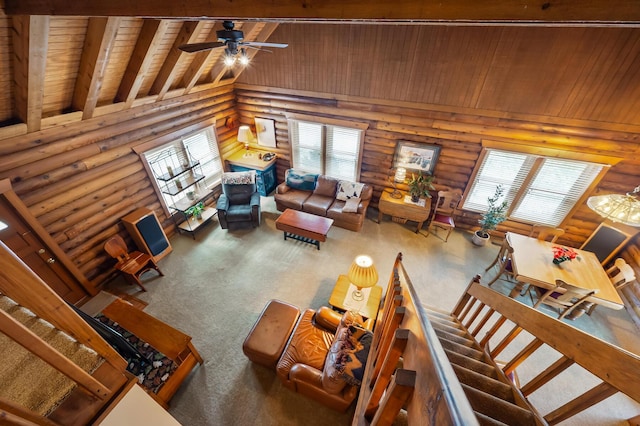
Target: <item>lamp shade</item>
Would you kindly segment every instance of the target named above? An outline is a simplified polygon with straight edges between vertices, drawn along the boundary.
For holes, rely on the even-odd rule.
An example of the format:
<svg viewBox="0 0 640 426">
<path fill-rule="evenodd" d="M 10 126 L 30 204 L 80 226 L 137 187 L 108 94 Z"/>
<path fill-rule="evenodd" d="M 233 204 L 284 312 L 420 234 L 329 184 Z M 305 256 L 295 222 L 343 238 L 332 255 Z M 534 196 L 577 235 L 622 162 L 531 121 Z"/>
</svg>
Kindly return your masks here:
<svg viewBox="0 0 640 426">
<path fill-rule="evenodd" d="M 378 274 L 371 257 L 367 255 L 359 255 L 354 260 L 347 274 L 350 281 L 353 285 L 359 288 L 366 288 L 375 286 L 378 281 Z"/>
<path fill-rule="evenodd" d="M 239 142 L 248 143 L 253 142 L 255 138 L 248 125 L 242 125 L 239 127 L 237 139 Z"/>
<path fill-rule="evenodd" d="M 612 221 L 617 222 L 636 227 L 640 226 L 640 202 L 635 195 L 640 189 L 638 186 L 631 194 L 628 193 L 624 195 L 620 194 L 612 194 L 590 197 L 587 201 L 588 207 L 603 217 Z"/>
<path fill-rule="evenodd" d="M 395 182 L 403 183 L 405 181 L 406 177 L 406 169 L 404 168 L 398 168 L 396 171 L 395 176 L 394 178 Z"/>
</svg>

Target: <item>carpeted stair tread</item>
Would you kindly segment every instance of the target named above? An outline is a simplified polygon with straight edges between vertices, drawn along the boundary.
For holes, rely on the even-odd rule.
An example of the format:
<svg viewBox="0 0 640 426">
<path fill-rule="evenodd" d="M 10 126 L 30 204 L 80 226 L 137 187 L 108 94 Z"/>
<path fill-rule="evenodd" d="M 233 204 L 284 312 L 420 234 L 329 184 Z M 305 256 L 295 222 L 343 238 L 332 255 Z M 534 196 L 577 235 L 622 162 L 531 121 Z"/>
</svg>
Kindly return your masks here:
<svg viewBox="0 0 640 426">
<path fill-rule="evenodd" d="M 446 340 L 454 342 L 466 346 L 473 347 L 478 350 L 477 344 L 474 340 L 468 337 L 452 334 L 444 330 L 440 329 L 433 329 L 440 340 Z"/>
<path fill-rule="evenodd" d="M 459 344 L 451 341 L 439 339 L 443 348 L 456 352 L 460 354 L 474 359 L 479 360 L 483 359 L 484 355 L 482 351 Z"/>
<path fill-rule="evenodd" d="M 466 368 L 455 364 L 451 364 L 460 382 L 492 395 L 503 400 L 513 403 L 515 401 L 512 387 L 508 384 Z"/>
<path fill-rule="evenodd" d="M 452 364 L 456 364 L 491 378 L 497 379 L 498 375 L 494 366 L 483 361 L 467 357 L 458 353 L 454 351 L 448 350 L 445 347 L 445 352 L 449 360 Z"/>
<path fill-rule="evenodd" d="M 455 327 L 454 326 L 437 321 L 431 321 L 431 324 L 434 329 L 438 329 L 446 331 L 452 334 L 458 335 L 461 336 L 466 336 L 468 335 L 467 331 L 461 328 Z"/>
<path fill-rule="evenodd" d="M 480 425 L 481 426 L 508 426 L 508 425 L 502 422 L 476 411 L 474 411 L 474 415 L 475 414 Z"/>
<path fill-rule="evenodd" d="M 51 412 L 77 386 L 74 382 L 4 334 L 0 333 L 0 344 L 3 361 L 0 365 L 0 397 L 5 398 L 44 416 Z M 79 343 L 65 333 L 55 328 L 49 323 L 35 316 L 31 311 L 17 304 L 12 300 L 4 295 L 0 295 L 0 308 L 41 338 L 85 371 L 92 373 L 103 362 L 102 358 L 91 349 Z"/>
<path fill-rule="evenodd" d="M 428 307 L 423 305 L 427 313 L 428 318 L 429 317 L 435 317 L 443 319 L 450 321 L 457 322 L 457 318 L 449 313 L 436 309 L 438 308 Z"/>
<path fill-rule="evenodd" d="M 463 389 L 474 411 L 479 412 L 507 424 L 514 425 L 536 425 L 535 416 L 528 410 L 484 392 L 462 383 Z"/>
</svg>

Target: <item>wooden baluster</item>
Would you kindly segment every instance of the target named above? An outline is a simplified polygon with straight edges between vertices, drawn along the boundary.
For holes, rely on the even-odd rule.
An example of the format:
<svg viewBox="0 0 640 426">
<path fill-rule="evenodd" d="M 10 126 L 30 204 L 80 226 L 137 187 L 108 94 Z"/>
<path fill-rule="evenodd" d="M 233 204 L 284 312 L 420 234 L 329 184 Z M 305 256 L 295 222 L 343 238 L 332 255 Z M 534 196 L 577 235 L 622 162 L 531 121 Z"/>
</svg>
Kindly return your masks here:
<svg viewBox="0 0 640 426">
<path fill-rule="evenodd" d="M 520 326 L 515 326 L 503 339 L 491 352 L 490 355 L 494 360 L 498 354 L 504 350 L 507 345 L 517 337 L 517 335 L 523 330 Z"/>
<path fill-rule="evenodd" d="M 550 366 L 530 381 L 524 386 L 521 389 L 522 394 L 526 396 L 538 389 L 574 363 L 574 361 L 564 356 L 563 356 Z"/>
<path fill-rule="evenodd" d="M 495 311 L 494 309 L 490 308 L 479 323 L 478 324 L 474 330 L 470 332 L 473 337 L 477 337 L 476 336 L 482 328 L 487 322 L 493 314 Z"/>
<path fill-rule="evenodd" d="M 495 323 L 490 330 L 486 333 L 484 338 L 479 342 L 479 345 L 484 348 L 491 338 L 506 321 L 507 317 L 501 316 Z"/>
<path fill-rule="evenodd" d="M 618 392 L 618 390 L 605 382 L 602 383 L 562 406 L 543 417 L 551 425 L 559 423 L 594 405 Z"/>
<path fill-rule="evenodd" d="M 383 363 L 380 354 L 386 354 L 390 346 L 396 330 L 400 325 L 404 318 L 407 309 L 403 306 L 400 306 L 395 309 L 393 317 L 390 320 L 388 329 L 382 337 L 379 347 L 378 353 L 376 355 L 376 361 L 375 363 L 370 386 L 374 385 L 376 380 L 380 373 Z"/>
<path fill-rule="evenodd" d="M 370 395 L 365 414 L 366 417 L 370 418 L 375 414 L 383 394 L 390 381 L 398 362 L 406 347 L 410 332 L 408 329 L 397 329 L 395 333 L 390 349 L 387 353 L 382 364 L 378 380 L 375 380 L 375 385 Z"/>
<path fill-rule="evenodd" d="M 544 344 L 541 340 L 536 338 L 532 341 L 523 349 L 510 361 L 507 363 L 503 369 L 504 373 L 507 375 L 511 374 L 515 369 L 519 365 Z"/>
<path fill-rule="evenodd" d="M 371 426 L 389 426 L 393 424 L 399 412 L 411 396 L 415 386 L 416 376 L 416 372 L 412 370 L 398 369 L 393 377 L 391 384 L 387 390 L 378 410 L 375 416 L 371 422 Z"/>
</svg>

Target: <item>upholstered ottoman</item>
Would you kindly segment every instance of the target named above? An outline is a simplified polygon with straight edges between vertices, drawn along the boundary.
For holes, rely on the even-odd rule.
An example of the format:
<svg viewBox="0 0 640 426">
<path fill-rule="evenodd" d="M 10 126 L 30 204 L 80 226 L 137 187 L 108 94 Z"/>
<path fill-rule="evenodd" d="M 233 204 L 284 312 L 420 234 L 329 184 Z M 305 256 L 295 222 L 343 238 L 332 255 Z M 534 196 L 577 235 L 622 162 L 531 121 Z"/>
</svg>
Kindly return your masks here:
<svg viewBox="0 0 640 426">
<path fill-rule="evenodd" d="M 275 370 L 276 365 L 293 330 L 296 324 L 300 314 L 300 310 L 296 307 L 288 303 L 277 300 L 271 300 L 267 304 L 246 338 L 243 344 L 243 352 L 251 361 Z"/>
</svg>

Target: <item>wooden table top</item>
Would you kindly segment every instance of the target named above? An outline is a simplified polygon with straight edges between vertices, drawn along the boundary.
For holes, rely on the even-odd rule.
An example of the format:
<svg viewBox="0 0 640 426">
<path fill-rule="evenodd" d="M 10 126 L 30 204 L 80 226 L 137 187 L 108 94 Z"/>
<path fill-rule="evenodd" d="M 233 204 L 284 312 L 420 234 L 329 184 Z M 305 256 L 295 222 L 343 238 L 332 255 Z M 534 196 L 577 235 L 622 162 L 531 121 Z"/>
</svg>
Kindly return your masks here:
<svg viewBox="0 0 640 426">
<path fill-rule="evenodd" d="M 326 235 L 335 220 L 291 209 L 286 209 L 276 220 L 276 224 L 280 224 L 299 229 L 304 230 L 323 235 Z"/>
<path fill-rule="evenodd" d="M 350 299 L 350 289 L 351 283 L 346 275 L 339 275 L 338 279 L 336 283 L 329 299 L 329 304 L 337 309 L 346 310 L 351 310 L 352 308 L 345 302 L 348 296 Z M 381 297 L 382 299 L 382 287 L 376 285 L 376 286 L 370 288 L 369 296 L 367 300 L 362 302 L 362 306 L 357 310 L 364 318 L 376 318 L 378 313 Z"/>
<path fill-rule="evenodd" d="M 517 280 L 547 289 L 555 287 L 556 280 L 561 280 L 569 284 L 582 288 L 598 290 L 596 294 L 586 300 L 614 309 L 622 309 L 624 304 L 617 291 L 594 253 L 577 249 L 574 249 L 578 255 L 576 259 L 564 262 L 559 265 L 554 264 L 552 247 L 560 245 L 509 232 L 506 237 L 514 250 L 512 257 L 512 265 L 515 277 Z"/>
<path fill-rule="evenodd" d="M 379 211 L 392 216 L 399 216 L 414 221 L 422 222 L 427 220 L 430 212 L 431 204 L 431 199 L 425 199 L 425 207 L 409 203 L 404 202 L 404 198 L 408 193 L 401 191 L 403 197 L 398 199 L 391 197 L 391 193 L 386 190 L 381 193 L 379 204 Z"/>
</svg>

